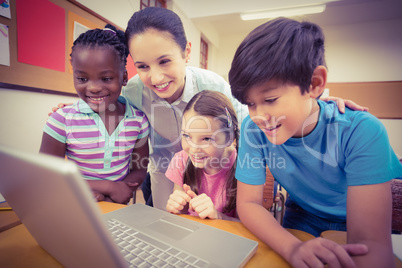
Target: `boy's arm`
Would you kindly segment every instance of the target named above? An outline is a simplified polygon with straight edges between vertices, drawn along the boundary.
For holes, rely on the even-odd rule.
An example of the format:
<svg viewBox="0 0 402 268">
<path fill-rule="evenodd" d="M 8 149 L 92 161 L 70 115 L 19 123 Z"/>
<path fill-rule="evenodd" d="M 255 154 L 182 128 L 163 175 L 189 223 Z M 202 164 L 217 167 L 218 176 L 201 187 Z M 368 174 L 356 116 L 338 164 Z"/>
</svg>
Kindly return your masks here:
<svg viewBox="0 0 402 268">
<path fill-rule="evenodd" d="M 391 234 L 392 208 L 392 196 L 390 184 L 389 182 L 371 185 L 348 186 L 347 209 L 347 239 L 348 243 L 359 243 L 368 245 L 368 254 L 361 256 L 355 256 L 354 259 L 357 267 L 394 267 L 394 257 L 392 249 Z"/>
<path fill-rule="evenodd" d="M 262 205 L 263 185 L 249 185 L 238 181 L 237 198 L 237 209 L 241 222 L 253 233 L 290 263 L 292 267 L 320 267 L 327 263 L 329 267 L 356 267 L 348 253 L 357 254 L 365 254 L 367 249 L 362 245 L 351 245 L 341 246 L 332 241 L 321 238 L 317 238 L 304 242 L 301 241 L 291 234 L 279 224 L 273 216 Z"/>
<path fill-rule="evenodd" d="M 237 212 L 242 223 L 254 234 L 278 253 L 286 259 L 289 260 L 290 249 L 301 243 L 302 242 L 285 230 L 271 214 L 269 211 L 262 206 L 263 185 L 251 185 L 238 181 L 237 184 Z"/>
</svg>

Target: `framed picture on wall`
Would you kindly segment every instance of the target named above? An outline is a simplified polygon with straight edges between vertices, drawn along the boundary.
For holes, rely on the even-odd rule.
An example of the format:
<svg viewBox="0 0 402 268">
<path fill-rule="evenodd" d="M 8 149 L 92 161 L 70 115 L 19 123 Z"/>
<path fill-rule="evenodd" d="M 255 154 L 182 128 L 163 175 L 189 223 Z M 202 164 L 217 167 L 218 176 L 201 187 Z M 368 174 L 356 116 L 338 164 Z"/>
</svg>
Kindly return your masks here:
<svg viewBox="0 0 402 268">
<path fill-rule="evenodd" d="M 1 65 L 10 66 L 10 56 L 9 39 L 9 35 L 8 26 L 3 24 L 0 24 L 0 63 Z"/>
<path fill-rule="evenodd" d="M 74 21 L 73 39 L 74 42 L 79 36 L 81 34 L 85 32 L 90 29 L 90 28 L 76 21 Z"/>
<path fill-rule="evenodd" d="M 84 18 L 70 11 L 68 13 L 68 55 L 70 55 L 74 40 L 82 33 L 90 29 L 101 28 L 103 28 L 106 24 L 106 22 L 102 25 L 95 23 Z M 68 68 L 69 73 L 73 73 L 71 63 L 70 65 L 69 63 Z"/>
</svg>

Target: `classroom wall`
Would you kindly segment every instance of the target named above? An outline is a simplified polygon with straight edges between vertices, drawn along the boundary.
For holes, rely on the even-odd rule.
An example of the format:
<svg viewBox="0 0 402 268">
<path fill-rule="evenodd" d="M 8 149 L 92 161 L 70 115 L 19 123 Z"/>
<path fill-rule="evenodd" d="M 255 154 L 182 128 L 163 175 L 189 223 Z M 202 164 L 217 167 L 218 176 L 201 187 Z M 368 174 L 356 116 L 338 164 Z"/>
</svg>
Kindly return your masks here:
<svg viewBox="0 0 402 268">
<path fill-rule="evenodd" d="M 75 102 L 79 98 L 57 95 L 40 93 L 36 92 L 21 91 L 13 89 L 0 89 L 0 120 L 1 124 L 0 133 L 0 144 L 11 146 L 11 147 L 32 152 L 38 152 L 40 147 L 43 127 L 48 117 L 48 112 L 59 103 L 63 102 L 66 103 Z M 402 124 L 402 120 L 392 119 L 380 119 L 387 129 L 389 136 L 391 145 L 397 154 L 402 158 L 402 144 L 401 140 Z"/>
<path fill-rule="evenodd" d="M 0 88 L 0 120 L 1 124 L 0 131 L 0 144 L 9 146 L 18 149 L 34 153 L 39 151 L 42 135 L 42 130 L 48 117 L 48 113 L 60 102 L 69 103 L 77 101 L 79 98 L 51 94 L 47 94 L 36 92 L 23 91 L 12 89 L 6 89 Z"/>
<path fill-rule="evenodd" d="M 327 40 L 327 63 L 330 69 L 329 82 L 393 81 L 402 81 L 402 19 L 390 21 L 381 21 L 350 25 L 342 25 L 327 27 L 323 27 Z M 0 143 L 32 152 L 38 152 L 42 135 L 42 129 L 46 121 L 48 112 L 60 102 L 74 102 L 77 98 L 58 95 L 8 89 L 0 89 Z M 219 40 L 209 34 L 207 37 L 214 41 L 210 43 L 209 69 L 218 73 L 226 79 L 235 50 L 246 35 L 246 34 L 220 36 Z M 172 5 L 171 9 L 178 13 L 182 19 L 187 35 L 188 40 L 192 42 L 192 54 L 189 66 L 199 66 L 199 41 L 203 33 L 176 7 Z M 398 155 L 402 157 L 402 119 L 380 119 L 387 129 L 392 147 Z"/>
<path fill-rule="evenodd" d="M 346 25 L 323 27 L 326 38 L 326 58 L 329 71 L 328 82 L 360 82 L 383 81 L 402 81 L 402 18 L 398 20 L 379 21 L 350 25 Z"/>
<path fill-rule="evenodd" d="M 402 81 L 402 18 L 397 20 L 381 21 L 370 22 L 350 25 L 322 26 L 326 39 L 326 59 L 329 70 L 328 82 L 358 82 L 381 81 Z M 221 36 L 220 40 L 219 65 L 214 71 L 226 78 L 229 71 L 231 62 L 234 54 L 238 46 L 247 34 L 230 34 Z"/>
<path fill-rule="evenodd" d="M 181 18 L 186 35 L 187 39 L 191 44 L 192 52 L 190 56 L 189 65 L 199 67 L 200 57 L 200 48 L 201 32 L 183 12 L 173 1 L 170 1 L 166 4 L 168 4 L 167 8 L 175 12 Z"/>
<path fill-rule="evenodd" d="M 0 88 L 0 120 L 1 124 L 0 131 L 0 144 L 7 145 L 14 148 L 24 150 L 35 153 L 39 151 L 44 125 L 52 108 L 63 102 L 68 103 L 77 101 L 78 97 L 70 97 L 58 94 L 52 94 L 30 91 L 25 91 L 8 88 Z M 175 6 L 170 2 L 170 8 L 178 14 L 183 21 L 188 40 L 192 42 L 192 48 L 195 52 L 191 56 L 189 65 L 199 67 L 199 57 L 201 33 L 187 17 Z M 0 77 L 0 82 L 4 82 L 1 76 Z"/>
</svg>

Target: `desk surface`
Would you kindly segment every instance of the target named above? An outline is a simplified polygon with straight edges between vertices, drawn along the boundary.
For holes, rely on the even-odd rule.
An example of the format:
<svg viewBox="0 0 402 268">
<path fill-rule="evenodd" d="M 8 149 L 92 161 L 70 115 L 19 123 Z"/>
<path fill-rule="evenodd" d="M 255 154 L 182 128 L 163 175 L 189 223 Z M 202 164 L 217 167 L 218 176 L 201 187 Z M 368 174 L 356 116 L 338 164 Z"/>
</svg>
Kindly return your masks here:
<svg viewBox="0 0 402 268">
<path fill-rule="evenodd" d="M 0 233 L 0 267 L 39 267 L 43 268 L 52 267 L 63 267 L 57 261 L 38 245 L 22 223 Z M 280 256 L 252 234 L 239 222 L 235 222 L 220 220 L 202 220 L 196 217 L 185 215 L 181 216 L 221 229 L 225 230 L 244 237 L 258 241 L 259 245 L 256 253 L 245 267 L 266 267 L 267 263 L 272 267 L 290 267 L 288 263 Z M 126 205 L 104 202 L 100 202 L 99 206 L 103 214 L 123 207 Z M 288 230 L 302 240 L 306 240 L 314 238 L 309 234 L 295 230 Z M 5 214 L 0 214 L 0 219 L 4 218 Z"/>
<path fill-rule="evenodd" d="M 290 267 L 290 265 L 278 254 L 249 231 L 243 224 L 239 222 L 220 220 L 203 220 L 197 217 L 192 216 L 188 215 L 180 215 L 183 217 L 217 228 L 230 232 L 234 234 L 248 238 L 254 240 L 258 242 L 258 248 L 255 254 L 246 265 L 245 267 L 267 267 L 268 262 L 270 267 Z M 290 232 L 301 240 L 304 241 L 315 238 L 313 236 L 307 233 L 301 231 L 289 229 L 287 230 Z M 100 203 L 100 207 L 103 213 L 111 212 L 116 209 L 116 204 L 104 202 L 104 204 Z M 124 205 L 117 205 L 121 207 L 119 208 L 124 207 Z"/>
<path fill-rule="evenodd" d="M 38 245 L 23 224 L 19 224 L 0 233 L 0 267 L 40 267 L 44 268 L 51 267 L 63 267 L 57 261 Z M 280 256 L 245 228 L 242 223 L 220 220 L 202 220 L 196 217 L 186 215 L 182 215 L 183 217 L 215 227 L 254 240 L 258 242 L 258 249 L 256 253 L 245 267 L 266 267 L 269 262 L 269 267 L 290 267 L 290 265 Z M 105 202 L 100 202 L 99 206 L 103 214 L 126 206 L 123 205 Z M 305 241 L 313 238 L 313 236 L 304 232 L 289 229 L 288 231 L 303 241 Z M 332 240 L 342 242 L 346 237 L 344 232 L 330 232 L 328 238 Z M 398 261 L 396 267 L 402 267 L 402 262 Z M 0 214 L 0 222 L 3 217 L 6 214 Z"/>
<path fill-rule="evenodd" d="M 4 209 L 8 209 L 0 211 L 0 232 L 2 232 L 20 224 L 21 224 L 20 220 L 19 219 L 15 213 L 10 209 L 11 210 L 8 210 L 9 206 L 8 203 L 5 202 L 1 203 L 0 204 L 0 208 Z"/>
</svg>

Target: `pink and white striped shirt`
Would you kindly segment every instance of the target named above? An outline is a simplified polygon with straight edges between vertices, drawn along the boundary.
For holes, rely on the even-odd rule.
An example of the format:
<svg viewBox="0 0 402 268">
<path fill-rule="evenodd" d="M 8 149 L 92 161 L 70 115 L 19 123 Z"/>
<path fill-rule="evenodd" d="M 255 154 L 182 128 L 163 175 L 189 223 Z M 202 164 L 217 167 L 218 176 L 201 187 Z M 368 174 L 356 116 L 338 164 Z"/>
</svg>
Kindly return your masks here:
<svg viewBox="0 0 402 268">
<path fill-rule="evenodd" d="M 109 180 L 116 181 L 121 180 L 128 174 L 130 157 L 134 148 L 136 141 L 149 135 L 149 124 L 147 118 L 144 113 L 129 105 L 125 97 L 120 96 L 118 101 L 126 105 L 126 109 L 124 117 L 119 123 L 113 134 L 109 134 L 98 114 L 93 111 L 82 99 L 70 106 L 60 109 L 49 117 L 43 131 L 60 142 L 66 143 L 66 154 L 67 158 L 76 162 L 85 179 L 102 180 Z"/>
</svg>

